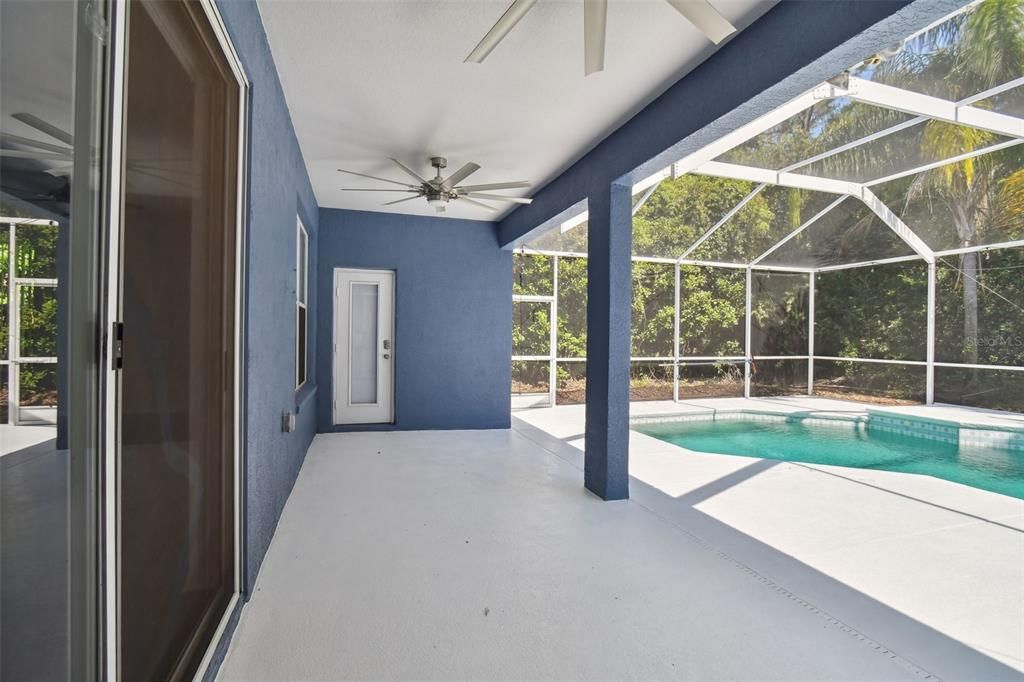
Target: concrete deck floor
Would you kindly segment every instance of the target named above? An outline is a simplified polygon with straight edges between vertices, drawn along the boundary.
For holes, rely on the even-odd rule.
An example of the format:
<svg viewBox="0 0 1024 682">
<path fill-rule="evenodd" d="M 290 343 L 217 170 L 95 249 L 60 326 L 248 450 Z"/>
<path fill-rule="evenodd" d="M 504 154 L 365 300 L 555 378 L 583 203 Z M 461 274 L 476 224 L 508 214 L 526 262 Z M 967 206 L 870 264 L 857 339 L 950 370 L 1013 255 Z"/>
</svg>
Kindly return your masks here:
<svg viewBox="0 0 1024 682">
<path fill-rule="evenodd" d="M 0 680 L 57 680 L 66 678 L 68 667 L 69 500 L 68 453 L 56 449 L 56 429 L 48 426 L 12 426 L 4 424 L 0 426 Z"/>
<path fill-rule="evenodd" d="M 321 434 L 310 450 L 222 669 L 220 679 L 675 679 L 790 680 L 865 679 L 1024 680 L 1024 505 L 1021 501 L 925 477 L 693 453 L 633 432 L 631 442 L 632 497 L 629 502 L 603 503 L 582 489 L 582 405 L 517 412 L 513 431 Z M 653 404 L 634 407 L 634 412 L 667 410 Z"/>
</svg>

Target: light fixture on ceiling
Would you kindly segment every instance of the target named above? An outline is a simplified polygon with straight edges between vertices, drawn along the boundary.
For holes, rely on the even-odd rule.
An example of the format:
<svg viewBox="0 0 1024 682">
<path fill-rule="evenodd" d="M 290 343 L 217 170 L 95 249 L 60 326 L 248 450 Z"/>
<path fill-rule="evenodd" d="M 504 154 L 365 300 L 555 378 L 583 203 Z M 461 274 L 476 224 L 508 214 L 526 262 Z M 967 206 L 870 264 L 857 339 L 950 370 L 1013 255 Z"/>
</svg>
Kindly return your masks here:
<svg viewBox="0 0 1024 682">
<path fill-rule="evenodd" d="M 388 206 L 425 197 L 428 203 L 439 213 L 445 212 L 448 203 L 452 201 L 461 201 L 492 212 L 499 210 L 493 206 L 480 200 L 501 201 L 523 204 L 529 204 L 533 201 L 527 198 L 511 197 L 488 193 L 498 190 L 528 188 L 531 184 L 526 181 L 505 182 L 474 185 L 459 185 L 464 179 L 481 168 L 477 163 L 467 163 L 446 178 L 442 177 L 441 170 L 447 167 L 447 160 L 443 157 L 430 157 L 430 163 L 436 170 L 435 177 L 428 181 L 406 165 L 394 158 L 390 158 L 401 170 L 415 180 L 418 184 L 411 184 L 338 168 L 340 172 L 402 186 L 405 189 L 349 188 L 342 188 L 343 191 L 397 192 L 410 193 L 414 195 L 382 204 Z"/>
<path fill-rule="evenodd" d="M 606 29 L 608 0 L 584 0 L 584 41 L 585 75 L 601 71 L 604 67 Z M 736 32 L 736 28 L 727 20 L 706 0 L 664 0 L 707 36 L 710 41 L 717 44 Z M 464 60 L 468 63 L 482 63 L 493 50 L 532 8 L 538 0 L 514 0 L 506 11 Z"/>
</svg>

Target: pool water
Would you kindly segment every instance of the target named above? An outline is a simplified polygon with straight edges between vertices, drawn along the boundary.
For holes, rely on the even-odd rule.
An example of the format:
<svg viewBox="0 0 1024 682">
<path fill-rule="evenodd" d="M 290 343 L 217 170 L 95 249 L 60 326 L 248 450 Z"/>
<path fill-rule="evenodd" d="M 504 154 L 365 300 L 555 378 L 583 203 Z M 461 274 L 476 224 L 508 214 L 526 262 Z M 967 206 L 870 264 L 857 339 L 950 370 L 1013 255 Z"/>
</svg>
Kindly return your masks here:
<svg viewBox="0 0 1024 682">
<path fill-rule="evenodd" d="M 776 460 L 851 467 L 928 475 L 985 490 L 1024 499 L 1024 451 L 968 446 L 849 425 L 837 426 L 814 426 L 802 424 L 799 420 L 778 421 L 722 420 L 718 421 L 668 422 L 633 426 L 634 430 L 693 451 L 754 457 Z"/>
</svg>

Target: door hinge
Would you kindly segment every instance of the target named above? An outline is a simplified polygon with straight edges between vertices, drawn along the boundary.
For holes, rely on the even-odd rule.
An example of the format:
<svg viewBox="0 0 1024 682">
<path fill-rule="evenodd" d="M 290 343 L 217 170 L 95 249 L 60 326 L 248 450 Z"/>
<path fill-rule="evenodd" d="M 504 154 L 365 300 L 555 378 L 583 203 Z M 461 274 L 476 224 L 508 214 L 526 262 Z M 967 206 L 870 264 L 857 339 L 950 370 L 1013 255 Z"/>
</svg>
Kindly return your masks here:
<svg viewBox="0 0 1024 682">
<path fill-rule="evenodd" d="M 123 365 L 123 333 L 124 327 L 123 322 L 118 321 L 113 323 L 112 328 L 112 369 L 117 370 L 121 369 Z"/>
</svg>

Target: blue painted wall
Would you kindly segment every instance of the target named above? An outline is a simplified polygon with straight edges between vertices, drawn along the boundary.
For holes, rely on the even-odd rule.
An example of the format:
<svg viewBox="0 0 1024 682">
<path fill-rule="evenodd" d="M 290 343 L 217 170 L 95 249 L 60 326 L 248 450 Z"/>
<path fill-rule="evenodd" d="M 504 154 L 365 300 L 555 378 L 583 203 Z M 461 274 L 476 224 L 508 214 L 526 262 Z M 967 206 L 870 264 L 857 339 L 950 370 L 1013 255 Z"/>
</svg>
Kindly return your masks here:
<svg viewBox="0 0 1024 682">
<path fill-rule="evenodd" d="M 245 571 L 247 591 L 251 589 L 285 503 L 315 432 L 315 407 L 317 396 L 315 381 L 317 300 L 315 287 L 318 222 L 318 209 L 256 4 L 250 0 L 218 0 L 219 8 L 251 84 L 249 159 L 249 188 L 247 204 L 248 246 L 246 320 L 247 351 L 245 359 L 246 386 L 245 463 Z M 301 216 L 310 238 L 309 363 L 310 382 L 298 395 L 294 389 L 296 256 L 296 216 Z M 281 432 L 281 412 L 298 410 L 295 432 Z"/>
<path fill-rule="evenodd" d="M 333 272 L 336 267 L 396 270 L 395 401 L 395 425 L 351 428 L 400 429 L 461 429 L 508 428 L 510 424 L 511 291 L 512 285 L 511 253 L 499 249 L 494 223 L 487 222 L 331 209 L 320 209 L 318 294 L 323 304 L 319 312 L 318 425 L 321 432 L 347 429 L 332 425 L 331 405 L 332 365 Z"/>
</svg>

